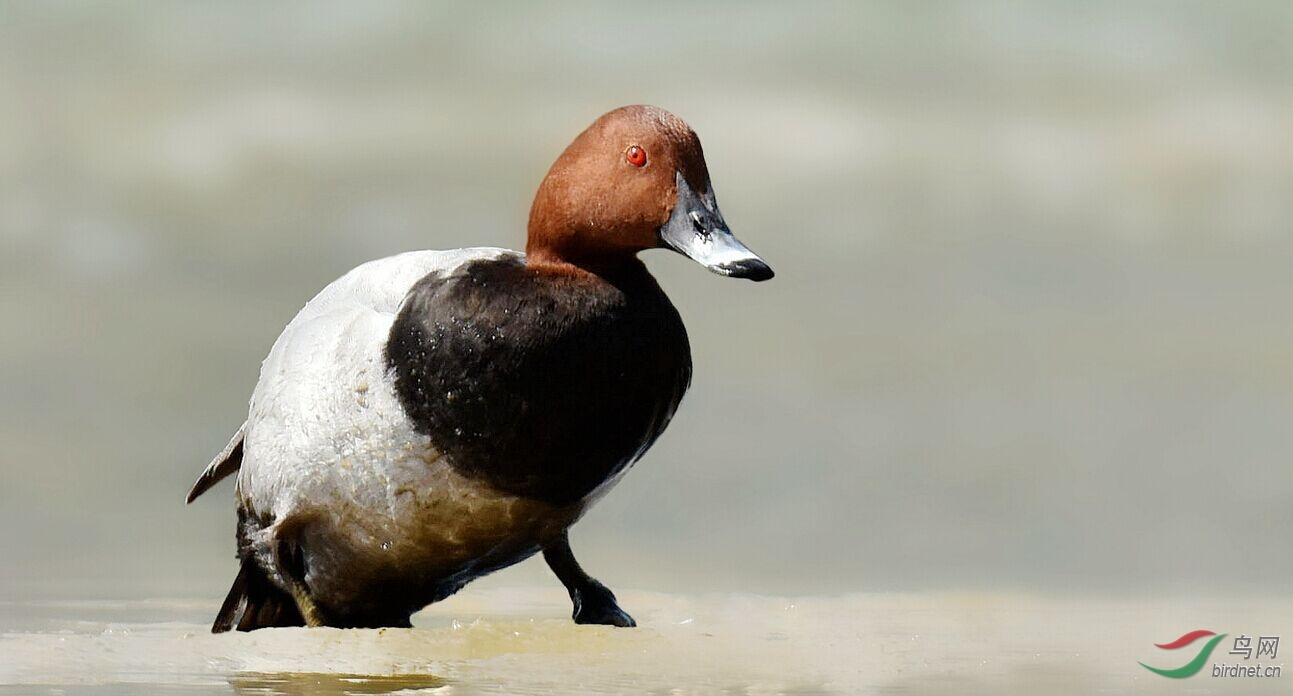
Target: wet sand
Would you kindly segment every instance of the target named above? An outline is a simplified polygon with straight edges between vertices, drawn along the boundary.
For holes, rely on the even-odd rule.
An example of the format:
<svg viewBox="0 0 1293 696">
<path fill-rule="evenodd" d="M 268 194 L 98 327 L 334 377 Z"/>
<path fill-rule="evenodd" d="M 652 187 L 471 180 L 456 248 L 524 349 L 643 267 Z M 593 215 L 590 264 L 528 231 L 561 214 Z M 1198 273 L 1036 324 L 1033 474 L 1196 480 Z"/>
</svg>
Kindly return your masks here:
<svg viewBox="0 0 1293 696">
<path fill-rule="evenodd" d="M 996 594 L 854 594 L 837 597 L 782 598 L 750 595 L 683 596 L 626 591 L 620 597 L 642 626 L 635 630 L 574 626 L 565 616 L 567 605 L 559 589 L 493 588 L 466 592 L 417 616 L 413 630 L 275 629 L 246 634 L 209 635 L 206 621 L 216 605 L 209 601 L 0 603 L 0 694 L 476 694 L 658 693 L 663 694 L 851 694 L 1169 694 L 1288 693 L 1293 678 L 1213 678 L 1211 663 L 1244 661 L 1227 653 L 1234 643 L 1223 639 L 1202 671 L 1187 680 L 1167 679 L 1146 671 L 1137 661 L 1170 668 L 1189 662 L 1202 642 L 1171 652 L 1153 646 L 1199 628 L 1234 634 L 1276 634 L 1293 623 L 1293 601 L 1246 598 L 1066 599 Z"/>
</svg>

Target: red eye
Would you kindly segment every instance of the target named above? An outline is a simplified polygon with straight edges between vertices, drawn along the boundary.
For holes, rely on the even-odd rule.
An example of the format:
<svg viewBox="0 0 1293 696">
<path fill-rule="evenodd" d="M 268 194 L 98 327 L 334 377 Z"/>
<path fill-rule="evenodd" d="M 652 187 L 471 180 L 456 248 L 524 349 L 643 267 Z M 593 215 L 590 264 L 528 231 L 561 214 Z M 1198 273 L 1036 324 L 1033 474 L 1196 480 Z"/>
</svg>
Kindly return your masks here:
<svg viewBox="0 0 1293 696">
<path fill-rule="evenodd" d="M 647 155 L 644 149 L 637 145 L 632 145 L 625 152 L 626 161 L 636 167 L 643 167 L 647 161 Z"/>
</svg>

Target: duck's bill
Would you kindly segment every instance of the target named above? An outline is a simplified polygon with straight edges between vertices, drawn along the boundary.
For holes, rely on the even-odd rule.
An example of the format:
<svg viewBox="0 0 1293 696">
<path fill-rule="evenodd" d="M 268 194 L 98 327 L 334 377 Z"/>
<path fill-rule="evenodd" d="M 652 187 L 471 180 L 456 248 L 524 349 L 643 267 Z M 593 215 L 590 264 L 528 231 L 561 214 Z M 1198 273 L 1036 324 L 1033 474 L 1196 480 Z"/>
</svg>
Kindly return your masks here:
<svg viewBox="0 0 1293 696">
<path fill-rule="evenodd" d="M 676 175 L 677 189 L 677 200 L 669 220 L 660 229 L 660 238 L 663 245 L 684 255 L 720 275 L 757 281 L 767 280 L 774 276 L 772 269 L 761 259 L 739 241 L 729 230 L 718 209 L 712 190 L 702 194 L 694 193 L 680 172 Z"/>
</svg>

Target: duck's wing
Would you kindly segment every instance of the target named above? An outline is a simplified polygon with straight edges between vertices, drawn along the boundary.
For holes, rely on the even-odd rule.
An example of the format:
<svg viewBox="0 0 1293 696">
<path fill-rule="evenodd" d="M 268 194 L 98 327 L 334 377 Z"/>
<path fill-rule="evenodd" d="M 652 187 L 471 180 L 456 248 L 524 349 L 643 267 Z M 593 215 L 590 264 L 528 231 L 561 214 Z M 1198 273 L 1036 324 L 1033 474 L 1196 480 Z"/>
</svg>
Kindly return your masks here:
<svg viewBox="0 0 1293 696">
<path fill-rule="evenodd" d="M 303 414 L 294 432 L 312 433 L 319 420 L 310 412 L 325 409 L 328 394 L 370 354 L 371 345 L 385 337 L 372 328 L 381 324 L 373 316 L 395 316 L 409 288 L 430 272 L 449 272 L 472 261 L 519 254 L 505 249 L 480 247 L 447 251 L 415 251 L 364 263 L 327 286 L 298 313 L 279 337 L 262 365 L 261 378 L 253 396 L 250 416 L 216 458 L 202 472 L 186 498 L 189 503 L 222 480 L 244 467 L 244 438 L 250 434 L 252 455 L 247 466 L 255 468 L 258 443 L 254 432 L 258 426 L 258 400 L 262 417 L 267 410 L 274 420 L 290 419 L 291 411 Z M 321 433 L 315 440 L 325 440 L 329 433 Z"/>
<path fill-rule="evenodd" d="M 225 478 L 239 469 L 242 462 L 244 433 L 246 426 L 245 421 L 221 452 L 211 461 L 199 477 L 186 497 L 186 503 L 190 503 L 206 491 Z"/>
</svg>

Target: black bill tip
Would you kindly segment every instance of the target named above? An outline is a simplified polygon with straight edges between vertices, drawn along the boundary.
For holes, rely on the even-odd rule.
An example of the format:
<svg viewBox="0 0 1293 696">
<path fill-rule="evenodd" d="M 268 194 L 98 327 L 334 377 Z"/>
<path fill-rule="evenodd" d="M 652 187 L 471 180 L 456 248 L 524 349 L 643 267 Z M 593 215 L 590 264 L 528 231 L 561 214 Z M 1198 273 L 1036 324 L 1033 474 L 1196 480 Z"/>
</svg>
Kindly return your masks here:
<svg viewBox="0 0 1293 696">
<path fill-rule="evenodd" d="M 719 272 L 730 277 L 747 279 L 757 282 L 765 281 L 774 277 L 774 272 L 766 263 L 759 259 L 751 258 L 723 264 L 716 268 Z"/>
</svg>

